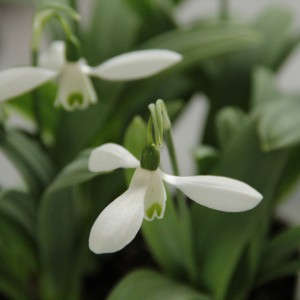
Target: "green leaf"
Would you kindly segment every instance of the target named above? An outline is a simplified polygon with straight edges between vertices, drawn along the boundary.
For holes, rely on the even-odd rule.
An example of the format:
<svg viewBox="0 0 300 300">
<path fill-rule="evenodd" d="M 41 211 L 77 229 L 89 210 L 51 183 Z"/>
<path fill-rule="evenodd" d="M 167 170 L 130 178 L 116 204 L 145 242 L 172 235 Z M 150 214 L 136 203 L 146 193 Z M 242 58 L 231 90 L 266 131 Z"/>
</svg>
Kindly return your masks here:
<svg viewBox="0 0 300 300">
<path fill-rule="evenodd" d="M 261 42 L 259 33 L 247 27 L 228 23 L 221 24 L 216 23 L 203 24 L 191 28 L 183 29 L 177 29 L 160 35 L 149 41 L 143 46 L 146 48 L 162 48 L 176 51 L 182 54 L 184 59 L 183 60 L 178 67 L 182 68 L 187 67 L 200 62 L 206 59 L 246 49 L 257 46 Z"/>
<path fill-rule="evenodd" d="M 297 274 L 299 272 L 300 268 L 300 259 L 298 258 L 297 258 L 280 265 L 276 268 L 272 269 L 272 271 L 265 274 L 261 277 L 259 277 L 258 281 L 258 285 L 261 285 L 271 281 Z"/>
<path fill-rule="evenodd" d="M 145 146 L 146 146 L 147 142 L 147 126 L 143 119 L 141 117 L 137 116 L 136 116 L 128 126 L 125 132 L 124 141 L 124 147 L 128 150 L 139 160 L 140 160 L 142 151 Z M 130 181 L 130 180 L 133 174 L 134 170 L 130 169 L 126 169 L 125 172 L 126 180 L 129 185 Z"/>
<path fill-rule="evenodd" d="M 286 49 L 287 43 L 290 43 L 291 26 L 293 18 L 291 11 L 281 6 L 274 6 L 267 9 L 255 20 L 254 27 L 255 28 L 262 32 L 263 36 L 264 42 L 258 50 L 257 48 L 257 55 L 261 63 L 273 68 L 276 66 L 279 66 L 279 58 L 282 58 L 282 54 Z"/>
<path fill-rule="evenodd" d="M 237 107 L 225 107 L 217 114 L 216 119 L 217 134 L 219 142 L 222 148 L 226 148 L 231 142 L 234 137 L 241 129 L 246 120 L 246 115 L 244 111 Z"/>
<path fill-rule="evenodd" d="M 289 153 L 279 151 L 266 154 L 261 151 L 256 132 L 257 118 L 251 117 L 225 150 L 212 174 L 234 178 L 247 183 L 261 192 L 264 197 L 261 203 L 254 209 L 248 212 L 233 214 L 213 211 L 195 204 L 192 208 L 197 250 L 199 265 L 198 284 L 208 289 L 216 300 L 227 299 L 226 295 L 232 295 L 236 294 L 234 282 L 240 282 L 238 299 L 245 299 L 252 287 L 259 264 L 260 255 L 268 228 L 276 197 L 276 191 L 281 181 L 281 176 Z M 249 251 L 251 245 L 251 255 L 244 263 L 247 267 L 237 270 L 241 260 L 244 256 L 245 251 Z M 229 299 L 237 299 L 233 296 Z M 243 277 L 248 279 L 243 281 Z"/>
<path fill-rule="evenodd" d="M 127 127 L 124 138 L 124 147 L 130 151 L 137 159 L 140 159 L 143 148 L 147 145 L 147 126 L 145 122 L 140 116 L 136 116 Z"/>
<path fill-rule="evenodd" d="M 80 257 L 78 254 L 80 247 L 78 246 L 79 216 L 76 198 L 71 189 L 65 189 L 43 198 L 40 206 L 38 218 L 38 227 L 40 254 L 41 276 L 40 286 L 42 295 L 44 300 L 56 299 L 58 300 L 79 299 L 79 293 L 80 285 L 78 275 L 79 261 Z"/>
<path fill-rule="evenodd" d="M 97 64 L 116 55 L 129 51 L 134 44 L 141 24 L 141 20 L 132 9 L 125 1 L 113 0 L 104 0 L 100 1 L 95 1 L 92 10 L 92 16 L 87 33 L 84 40 L 83 46 L 86 57 L 92 65 Z"/>
<path fill-rule="evenodd" d="M 123 299 L 138 300 L 142 299 L 147 300 L 154 300 L 158 299 L 171 300 L 208 300 L 209 298 L 203 294 L 199 293 L 195 290 L 190 287 L 184 285 L 180 283 L 174 281 L 154 271 L 145 269 L 136 271 L 126 276 L 116 287 L 109 296 L 107 300 L 119 300 Z"/>
<path fill-rule="evenodd" d="M 247 245 L 253 234 L 253 225 L 248 213 L 234 214 L 214 211 L 199 205 L 193 205 L 192 210 L 192 219 L 195 230 L 197 253 L 200 264 L 198 267 L 198 285 L 206 287 L 212 294 L 214 299 L 224 299 L 235 271 L 243 252 Z"/>
<path fill-rule="evenodd" d="M 216 163 L 219 156 L 219 154 L 218 150 L 210 146 L 205 145 L 201 145 L 196 148 L 193 152 L 193 153 L 198 165 L 198 174 L 207 174 L 212 168 L 215 164 Z"/>
<path fill-rule="evenodd" d="M 21 284 L 24 295 L 28 294 L 24 291 L 31 275 L 37 271 L 37 260 L 36 237 L 36 217 L 34 213 L 35 211 L 32 199 L 23 193 L 10 190 L 12 191 L 3 191 L 0 195 L 0 256 L 1 266 L 0 271 L 6 272 L 8 277 L 15 278 L 16 285 Z"/>
<path fill-rule="evenodd" d="M 11 130 L 9 131 L 0 133 L 0 147 L 6 155 L 20 172 L 28 186 L 28 187 L 31 192 L 38 193 L 43 189 L 46 184 L 48 184 L 52 177 L 54 172 L 52 163 L 47 155 L 38 143 L 25 135 L 21 133 L 16 131 Z"/>
<path fill-rule="evenodd" d="M 274 101 L 279 95 L 279 93 L 276 86 L 276 82 L 274 76 L 274 74 L 268 69 L 263 67 L 259 67 L 254 70 L 253 75 L 253 87 L 252 98 L 251 100 L 254 107 Z"/>
<path fill-rule="evenodd" d="M 288 199 L 288 196 L 297 186 L 300 175 L 299 171 L 300 167 L 300 162 L 299 158 L 300 154 L 300 146 L 296 146 L 298 147 L 294 147 L 290 150 L 290 154 L 286 164 L 285 167 L 284 173 L 282 175 L 282 179 L 281 181 L 282 183 L 278 192 L 279 194 L 279 201 Z"/>
<path fill-rule="evenodd" d="M 157 35 L 162 32 L 170 29 L 175 27 L 175 23 L 173 15 L 173 11 L 174 5 L 171 0 L 125 0 L 133 9 L 139 17 L 141 21 L 140 28 L 140 34 L 139 36 L 141 40 L 144 40 Z"/>
<path fill-rule="evenodd" d="M 7 270 L 2 270 L 3 266 L 1 267 L 0 268 L 0 289 L 1 293 L 5 295 L 8 299 L 21 300 L 28 300 L 32 299 L 28 294 L 26 297 L 26 288 L 21 284 L 23 283 L 19 283 L 17 279 L 7 272 Z"/>
<path fill-rule="evenodd" d="M 62 171 L 57 175 L 51 184 L 48 188 L 46 192 L 48 195 L 55 192 L 68 187 L 74 186 L 80 183 L 82 183 L 91 179 L 100 174 L 89 171 L 88 166 L 88 161 L 90 154 L 91 150 L 87 149 L 80 153 L 77 158 L 64 167 Z"/>
<path fill-rule="evenodd" d="M 269 8 L 257 17 L 251 26 L 252 29 L 260 35 L 261 41 L 257 46 L 250 49 L 229 55 L 222 59 L 211 61 L 201 66 L 201 73 L 198 73 L 200 78 L 198 82 L 204 81 L 203 88 L 212 104 L 206 127 L 207 129 L 205 134 L 204 141 L 207 144 L 215 145 L 216 141 L 212 129 L 215 123 L 215 115 L 219 109 L 227 105 L 234 105 L 248 111 L 250 105 L 250 100 L 253 71 L 257 66 L 263 66 L 272 70 L 279 67 L 284 60 L 283 53 L 287 54 L 286 49 L 287 46 L 285 40 L 289 39 L 289 28 L 291 21 L 291 13 L 284 9 Z"/>
<path fill-rule="evenodd" d="M 291 98 L 284 98 L 273 103 L 266 108 L 263 112 L 260 118 L 258 126 L 258 130 L 259 136 L 261 140 L 262 146 L 265 151 L 269 151 L 293 146 L 300 142 L 300 120 L 299 116 L 300 112 L 300 103 L 299 99 Z"/>
<path fill-rule="evenodd" d="M 273 278 L 273 272 L 277 272 L 275 271 L 278 270 L 284 269 L 288 262 L 294 254 L 298 251 L 300 243 L 300 227 L 296 227 L 287 229 L 277 235 L 268 243 L 263 255 L 260 272 L 260 275 L 258 279 L 258 283 L 265 283 L 268 278 Z M 300 266 L 298 264 L 298 269 Z"/>
<path fill-rule="evenodd" d="M 33 198 L 26 194 L 22 192 L 14 190 L 5 190 L 0 193 L 0 216 L 10 220 L 20 227 L 23 230 L 25 230 L 29 237 L 34 241 L 36 238 L 36 210 Z"/>
</svg>

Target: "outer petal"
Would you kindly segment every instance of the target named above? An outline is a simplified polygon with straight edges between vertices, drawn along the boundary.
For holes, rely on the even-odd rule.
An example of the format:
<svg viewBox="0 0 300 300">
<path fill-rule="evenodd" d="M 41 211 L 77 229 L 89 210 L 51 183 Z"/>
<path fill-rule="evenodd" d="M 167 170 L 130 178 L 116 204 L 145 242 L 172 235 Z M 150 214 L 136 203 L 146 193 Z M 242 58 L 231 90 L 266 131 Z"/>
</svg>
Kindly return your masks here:
<svg viewBox="0 0 300 300">
<path fill-rule="evenodd" d="M 151 76 L 160 72 L 167 68 L 168 68 L 177 63 L 182 59 L 181 55 L 175 52 L 168 50 L 159 50 L 156 49 L 152 50 L 147 50 L 137 51 L 131 52 L 117 56 L 105 62 L 97 67 L 89 69 L 89 74 L 95 76 L 99 77 L 103 79 L 112 80 L 132 80 L 144 78 Z"/>
<path fill-rule="evenodd" d="M 83 70 L 84 67 L 82 62 L 80 61 L 75 63 L 67 63 L 62 70 L 60 76 L 59 85 L 59 89 L 57 97 L 55 103 L 56 106 L 63 106 L 67 110 L 71 111 L 77 109 L 83 109 L 87 108 L 90 103 L 97 103 L 97 96 L 90 79 L 87 75 Z"/>
<path fill-rule="evenodd" d="M 149 171 L 150 175 L 148 188 L 147 191 L 145 198 L 145 214 L 144 218 L 148 221 L 152 221 L 155 217 L 159 219 L 163 217 L 165 209 L 166 195 L 165 188 L 160 175 L 159 171 L 155 170 L 157 171 Z"/>
<path fill-rule="evenodd" d="M 65 42 L 61 41 L 56 41 L 52 43 L 46 51 L 42 52 L 39 58 L 39 66 L 43 67 L 44 68 L 58 71 L 62 69 L 65 64 Z"/>
<path fill-rule="evenodd" d="M 137 168 L 139 165 L 139 161 L 126 149 L 120 145 L 111 143 L 107 143 L 97 148 L 92 151 L 89 160 L 89 170 L 95 172 L 101 172 L 110 171 L 119 168 Z"/>
<path fill-rule="evenodd" d="M 165 181 L 175 186 L 187 195 L 191 199 L 198 203 L 213 209 L 230 212 L 239 212 L 248 210 L 254 208 L 262 199 L 262 195 L 248 185 L 240 181 L 224 177 L 211 176 L 177 177 L 162 173 L 162 176 Z"/>
<path fill-rule="evenodd" d="M 58 75 L 57 71 L 53 71 L 35 67 L 17 67 L 19 68 L 14 68 L 6 70 L 0 71 L 0 102 L 8 99 L 14 97 L 18 96 L 33 89 L 38 86 L 52 79 Z"/>
<path fill-rule="evenodd" d="M 134 175 L 129 189 L 105 208 L 96 220 L 91 230 L 89 240 L 89 248 L 94 252 L 98 254 L 115 252 L 123 248 L 134 239 L 142 224 L 144 213 L 144 199 L 147 188 L 147 184 L 149 176 L 145 170 L 137 169 Z"/>
</svg>

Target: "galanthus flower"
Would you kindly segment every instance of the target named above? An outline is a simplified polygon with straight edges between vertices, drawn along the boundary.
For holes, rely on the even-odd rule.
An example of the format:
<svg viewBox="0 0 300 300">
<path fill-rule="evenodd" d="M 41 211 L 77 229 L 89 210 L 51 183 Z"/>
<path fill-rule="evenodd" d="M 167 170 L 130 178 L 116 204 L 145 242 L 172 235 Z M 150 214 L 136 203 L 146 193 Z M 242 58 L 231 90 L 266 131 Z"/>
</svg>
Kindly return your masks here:
<svg viewBox="0 0 300 300">
<path fill-rule="evenodd" d="M 130 184 L 128 190 L 108 205 L 101 213 L 96 220 L 91 230 L 89 240 L 89 248 L 97 254 L 114 252 L 120 250 L 133 240 L 140 228 L 144 219 L 150 221 L 156 218 L 162 218 L 165 210 L 166 194 L 163 181 L 167 182 L 183 192 L 187 197 L 196 202 L 213 209 L 228 212 L 241 212 L 254 208 L 262 199 L 262 195 L 248 185 L 240 181 L 224 177 L 212 176 L 199 176 L 183 177 L 168 175 L 163 172 L 159 169 L 159 154 L 154 145 L 149 145 L 144 148 L 140 162 L 128 151 L 120 145 L 109 143 L 92 150 L 89 160 L 89 170 L 95 172 L 101 172 L 110 171 L 119 168 L 136 168 Z"/>
<path fill-rule="evenodd" d="M 94 76 L 106 80 L 114 81 L 142 79 L 156 74 L 169 67 L 179 62 L 182 58 L 180 54 L 169 50 L 156 49 L 148 50 L 135 51 L 120 55 L 108 60 L 96 67 L 91 67 L 87 65 L 84 59 L 78 56 L 72 57 L 68 57 L 68 52 L 66 48 L 66 44 L 62 41 L 55 41 L 50 46 L 48 50 L 41 54 L 38 67 L 32 67 L 28 66 L 9 69 L 0 72 L 0 102 L 18 96 L 35 88 L 53 79 L 58 78 L 59 86 L 57 97 L 55 101 L 56 106 L 60 105 L 67 110 L 84 109 L 91 103 L 97 102 L 97 96 L 89 76 Z"/>
</svg>

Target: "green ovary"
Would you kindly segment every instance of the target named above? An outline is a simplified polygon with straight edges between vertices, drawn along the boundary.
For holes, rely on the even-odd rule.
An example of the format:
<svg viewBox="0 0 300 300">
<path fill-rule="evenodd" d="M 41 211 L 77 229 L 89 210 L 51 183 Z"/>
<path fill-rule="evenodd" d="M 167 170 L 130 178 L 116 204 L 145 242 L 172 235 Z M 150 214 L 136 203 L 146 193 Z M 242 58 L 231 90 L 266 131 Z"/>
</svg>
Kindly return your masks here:
<svg viewBox="0 0 300 300">
<path fill-rule="evenodd" d="M 146 214 L 149 219 L 152 219 L 156 212 L 156 216 L 160 217 L 162 213 L 162 207 L 159 203 L 155 203 L 153 204 L 147 209 Z"/>
<path fill-rule="evenodd" d="M 77 92 L 70 94 L 67 101 L 68 101 L 69 105 L 72 106 L 78 105 L 81 106 L 83 104 L 84 100 L 83 96 L 80 92 Z"/>
</svg>

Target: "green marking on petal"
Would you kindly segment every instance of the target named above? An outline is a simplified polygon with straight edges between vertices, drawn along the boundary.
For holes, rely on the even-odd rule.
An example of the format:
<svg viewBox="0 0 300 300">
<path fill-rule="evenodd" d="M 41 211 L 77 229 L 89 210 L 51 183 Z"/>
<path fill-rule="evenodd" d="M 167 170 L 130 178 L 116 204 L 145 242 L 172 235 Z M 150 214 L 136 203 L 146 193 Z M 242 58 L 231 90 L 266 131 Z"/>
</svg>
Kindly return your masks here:
<svg viewBox="0 0 300 300">
<path fill-rule="evenodd" d="M 70 94 L 67 100 L 69 105 L 72 106 L 77 106 L 77 105 L 81 106 L 83 104 L 84 100 L 83 96 L 80 92 L 77 92 Z"/>
<path fill-rule="evenodd" d="M 162 211 L 162 207 L 159 203 L 155 203 L 149 207 L 146 212 L 146 214 L 149 219 L 154 219 L 152 218 L 156 215 L 157 217 L 161 217 Z"/>
</svg>

